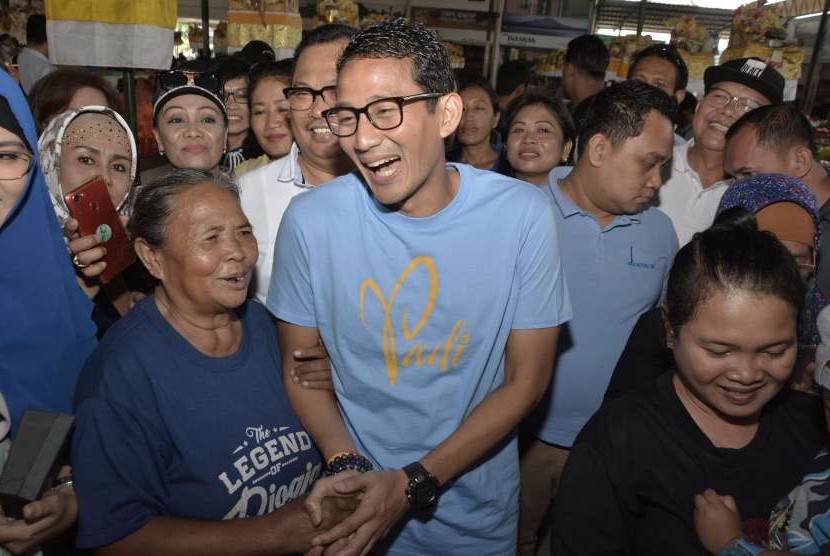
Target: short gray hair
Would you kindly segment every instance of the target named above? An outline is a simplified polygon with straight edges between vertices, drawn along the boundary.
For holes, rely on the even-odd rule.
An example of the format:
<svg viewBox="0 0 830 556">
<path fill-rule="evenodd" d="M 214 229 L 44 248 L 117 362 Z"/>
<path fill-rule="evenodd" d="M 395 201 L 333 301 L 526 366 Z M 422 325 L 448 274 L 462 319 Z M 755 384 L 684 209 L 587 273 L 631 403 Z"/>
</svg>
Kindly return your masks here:
<svg viewBox="0 0 830 556">
<path fill-rule="evenodd" d="M 166 239 L 168 222 L 175 209 L 178 196 L 195 186 L 209 182 L 214 183 L 233 194 L 238 200 L 239 194 L 237 186 L 226 174 L 215 174 L 207 170 L 189 169 L 177 169 L 159 178 L 147 185 L 136 188 L 132 205 L 132 215 L 127 228 L 130 237 L 133 242 L 138 238 L 142 238 L 152 248 L 162 248 Z"/>
</svg>

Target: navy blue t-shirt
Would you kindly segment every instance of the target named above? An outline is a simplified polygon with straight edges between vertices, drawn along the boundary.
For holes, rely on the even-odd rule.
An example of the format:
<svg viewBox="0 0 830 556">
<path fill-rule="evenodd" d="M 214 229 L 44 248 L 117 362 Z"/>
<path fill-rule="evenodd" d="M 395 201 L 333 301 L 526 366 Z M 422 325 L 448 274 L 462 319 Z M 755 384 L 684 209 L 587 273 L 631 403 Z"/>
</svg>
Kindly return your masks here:
<svg viewBox="0 0 830 556">
<path fill-rule="evenodd" d="M 240 309 L 244 334 L 236 354 L 217 358 L 205 356 L 179 335 L 160 314 L 151 296 L 142 301 L 110 330 L 81 373 L 76 394 L 76 430 L 73 445 L 74 480 L 80 508 L 77 544 L 81 549 L 108 545 L 136 531 L 157 515 L 209 520 L 240 518 L 266 514 L 309 491 L 322 469 L 319 454 L 291 408 L 281 380 L 280 361 L 275 327 L 262 307 L 250 301 Z"/>
</svg>

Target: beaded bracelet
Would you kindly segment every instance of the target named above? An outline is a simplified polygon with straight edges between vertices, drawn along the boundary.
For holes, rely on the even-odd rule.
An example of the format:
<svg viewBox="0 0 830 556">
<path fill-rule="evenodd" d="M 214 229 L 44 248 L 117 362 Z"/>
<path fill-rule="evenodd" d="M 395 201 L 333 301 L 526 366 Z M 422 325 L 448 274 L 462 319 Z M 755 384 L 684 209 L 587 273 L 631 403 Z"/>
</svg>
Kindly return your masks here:
<svg viewBox="0 0 830 556">
<path fill-rule="evenodd" d="M 363 473 L 374 470 L 374 466 L 367 458 L 360 454 L 355 452 L 340 452 L 329 458 L 326 464 L 326 470 L 329 475 L 334 475 L 346 470 L 354 470 Z"/>
</svg>

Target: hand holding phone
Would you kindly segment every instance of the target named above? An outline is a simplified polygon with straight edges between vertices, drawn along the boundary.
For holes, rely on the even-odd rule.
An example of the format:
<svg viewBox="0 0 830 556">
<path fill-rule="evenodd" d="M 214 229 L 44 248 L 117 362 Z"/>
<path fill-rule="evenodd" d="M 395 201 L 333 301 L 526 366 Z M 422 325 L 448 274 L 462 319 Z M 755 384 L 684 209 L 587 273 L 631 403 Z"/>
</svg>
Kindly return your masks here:
<svg viewBox="0 0 830 556">
<path fill-rule="evenodd" d="M 106 264 L 106 268 L 99 278 L 102 283 L 107 283 L 117 276 L 135 261 L 135 255 L 126 233 L 109 195 L 106 184 L 101 177 L 96 177 L 65 195 L 66 203 L 73 218 L 78 221 L 81 236 L 97 235 L 101 241 L 100 245 L 106 249 L 106 256 L 102 259 Z"/>
</svg>

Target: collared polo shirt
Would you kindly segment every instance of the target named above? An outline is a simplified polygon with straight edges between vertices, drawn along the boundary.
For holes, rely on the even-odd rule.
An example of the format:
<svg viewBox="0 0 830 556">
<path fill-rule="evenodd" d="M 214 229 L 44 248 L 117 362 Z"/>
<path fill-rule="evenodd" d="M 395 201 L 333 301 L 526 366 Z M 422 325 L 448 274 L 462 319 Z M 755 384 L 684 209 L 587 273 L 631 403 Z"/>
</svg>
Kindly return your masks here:
<svg viewBox="0 0 830 556">
<path fill-rule="evenodd" d="M 670 177 L 664 184 L 657 195 L 656 207 L 670 218 L 675 229 L 680 247 L 689 242 L 694 234 L 708 228 L 713 222 L 720 201 L 730 182 L 720 181 L 707 188 L 703 187 L 699 175 L 688 163 L 688 150 L 694 143 L 693 139 L 686 143 L 674 146 Z"/>
<path fill-rule="evenodd" d="M 560 334 L 557 357 L 549 400 L 546 407 L 544 400 L 537 416 L 542 421 L 538 437 L 545 442 L 569 448 L 583 426 L 600 405 L 614 368 L 634 325 L 641 314 L 657 305 L 663 295 L 668 271 L 677 250 L 677 240 L 670 221 L 663 213 L 651 207 L 636 215 L 620 215 L 603 229 L 594 217 L 577 206 L 560 189 L 558 181 L 568 175 L 573 168 L 559 167 L 551 171 L 550 185 L 542 189 L 554 200 L 554 214 L 558 227 L 562 263 L 572 302 L 573 319 L 564 325 Z"/>
<path fill-rule="evenodd" d="M 253 233 L 257 240 L 259 255 L 253 280 L 256 299 L 265 304 L 269 287 L 274 253 L 274 245 L 277 233 L 282 217 L 291 199 L 298 194 L 313 187 L 305 182 L 298 160 L 299 150 L 295 142 L 287 155 L 269 164 L 246 173 L 237 178 L 240 194 L 241 205 L 253 228 Z"/>
</svg>

